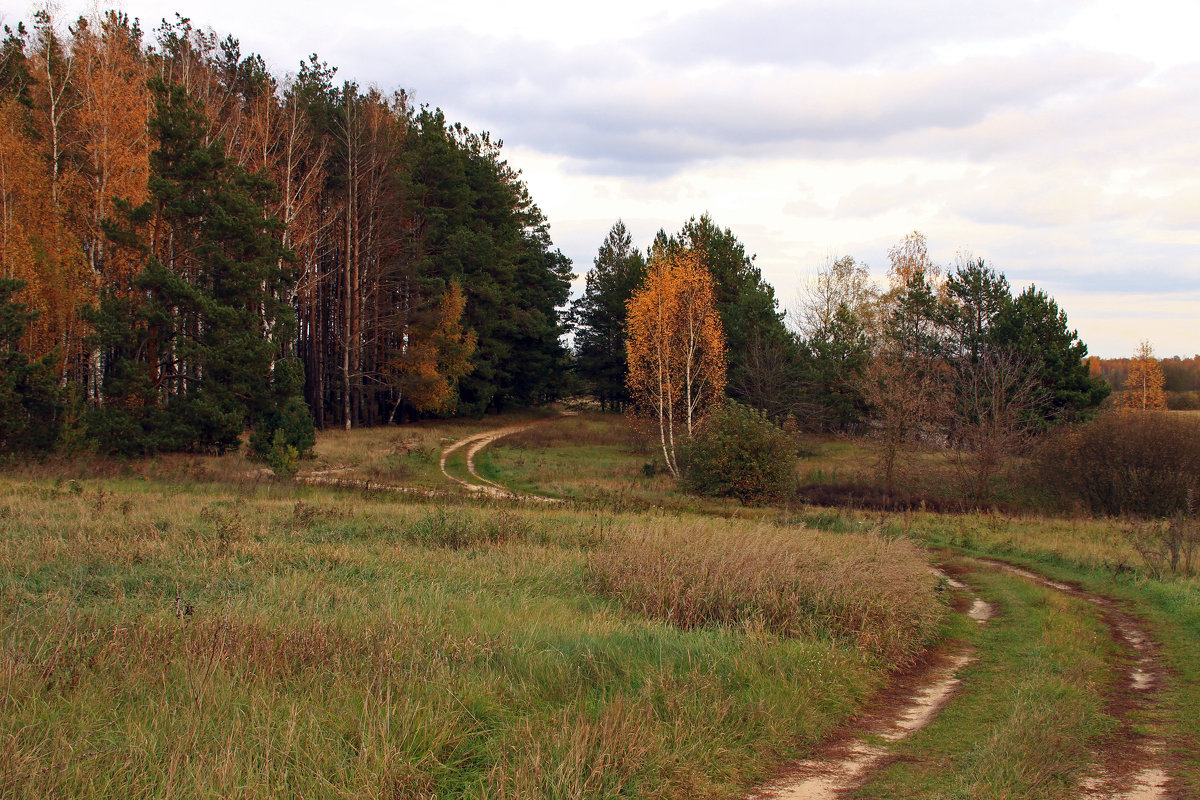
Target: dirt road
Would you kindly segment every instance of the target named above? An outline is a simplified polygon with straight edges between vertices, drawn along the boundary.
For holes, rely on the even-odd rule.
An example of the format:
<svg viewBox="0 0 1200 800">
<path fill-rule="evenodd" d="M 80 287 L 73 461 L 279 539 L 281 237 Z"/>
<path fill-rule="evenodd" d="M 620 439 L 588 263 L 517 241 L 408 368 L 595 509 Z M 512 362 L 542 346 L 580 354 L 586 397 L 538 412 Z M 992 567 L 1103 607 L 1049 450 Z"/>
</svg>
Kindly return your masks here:
<svg viewBox="0 0 1200 800">
<path fill-rule="evenodd" d="M 1091 603 L 1124 653 L 1115 666 L 1124 673 L 1107 701 L 1107 712 L 1118 722 L 1118 732 L 1094 756 L 1094 765 L 1079 787 L 1080 800 L 1168 800 L 1174 797 L 1167 767 L 1166 743 L 1147 729 L 1146 721 L 1153 718 L 1154 695 L 1167 676 L 1143 623 L 1121 610 L 1114 600 L 997 560 L 976 559 L 979 567 L 1003 571 L 1057 592 L 1068 594 Z M 890 762 L 889 746 L 932 722 L 960 689 L 959 671 L 975 658 L 970 650 L 936 653 L 920 670 L 899 676 L 872 704 L 873 711 L 836 736 L 814 758 L 794 764 L 778 780 L 749 794 L 747 800 L 832 800 L 846 796 L 869 781 L 874 771 Z M 977 596 L 965 612 L 984 625 L 995 610 Z M 949 577 L 947 583 L 961 592 L 968 587 Z"/>
<path fill-rule="evenodd" d="M 446 477 L 472 492 L 496 498 L 556 503 L 560 500 L 537 495 L 516 493 L 497 483 L 481 476 L 478 472 L 475 463 L 475 457 L 483 449 L 498 440 L 533 427 L 561 420 L 564 417 L 574 415 L 569 411 L 560 411 L 558 416 L 504 427 L 470 435 L 451 444 L 442 451 L 440 462 L 440 469 Z M 466 469 L 471 480 L 465 480 L 449 472 L 447 468 L 447 460 L 453 453 L 465 448 Z"/>
</svg>

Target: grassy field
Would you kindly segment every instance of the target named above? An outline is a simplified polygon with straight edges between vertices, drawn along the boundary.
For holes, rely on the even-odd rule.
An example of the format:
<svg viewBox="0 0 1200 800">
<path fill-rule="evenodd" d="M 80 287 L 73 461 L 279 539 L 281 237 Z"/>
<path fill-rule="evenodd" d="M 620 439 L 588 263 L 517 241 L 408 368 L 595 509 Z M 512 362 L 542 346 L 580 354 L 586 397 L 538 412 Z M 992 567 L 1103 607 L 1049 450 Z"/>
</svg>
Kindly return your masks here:
<svg viewBox="0 0 1200 800">
<path fill-rule="evenodd" d="M 994 684 L 999 669 L 1010 674 L 999 691 L 970 697 L 980 713 L 948 716 L 938 727 L 907 745 L 910 759 L 949 767 L 969 757 L 988 760 L 995 781 L 970 785 L 923 783 L 933 796 L 1070 796 L 1082 742 L 1095 744 L 1105 725 L 1097 713 L 1103 688 L 1098 678 L 1101 669 L 1088 654 L 1095 620 L 1082 610 L 1047 618 L 1043 607 L 1061 601 L 1046 599 L 1044 590 L 1019 586 L 1015 579 L 988 577 L 984 586 L 1010 611 L 995 630 L 963 638 L 987 654 L 972 685 Z M 942 551 L 1001 558 L 1117 599 L 1125 609 L 1149 626 L 1172 676 L 1161 698 L 1163 727 L 1183 790 L 1200 796 L 1200 576 L 1155 576 L 1130 542 L 1130 521 L 1085 516 L 1026 513 L 895 513 L 798 505 L 776 512 L 810 527 L 845 534 L 874 529 Z M 651 486 L 637 476 L 647 452 L 617 418 L 594 416 L 509 442 L 495 452 L 493 479 L 521 482 L 526 491 L 538 491 L 577 479 L 595 498 L 622 491 L 641 502 L 682 503 L 668 484 Z M 1020 734 L 1010 734 L 1011 748 L 996 739 L 1006 727 L 979 727 L 1021 715 L 1020 703 L 1034 703 L 1057 681 L 1053 694 L 1071 705 L 1061 718 L 1089 720 L 1067 749 L 1076 755 L 1057 763 L 1061 748 L 1023 749 Z M 797 485 L 873 483 L 873 456 L 860 440 L 835 437 L 803 437 L 797 471 Z M 907 479 L 914 492 L 958 481 L 960 473 L 951 459 L 927 452 L 909 463 Z M 915 790 L 918 769 L 908 778 L 889 777 L 863 796 L 905 797 Z M 568 470 L 572 424 L 588 428 L 586 453 L 597 453 Z M 736 507 L 693 501 L 696 509 L 728 516 L 738 513 Z M 1054 776 L 1046 788 L 1015 788 L 1043 773 Z M 1063 666 L 1086 665 L 1082 672 L 1060 675 Z M 993 745 L 978 751 L 979 736 Z M 957 756 L 949 744 L 959 742 Z M 949 638 L 963 633 L 947 630 Z"/>
<path fill-rule="evenodd" d="M 1161 695 L 1161 725 L 1185 792 L 1200 793 L 1200 580 L 1149 575 L 1119 521 L 1005 514 L 886 513 L 801 505 L 762 510 L 678 495 L 668 477 L 646 469 L 653 452 L 616 417 L 582 413 L 495 442 L 477 462 L 484 475 L 516 490 L 578 500 L 558 505 L 480 502 L 463 496 L 437 467 L 442 448 L 461 437 L 539 415 L 323 434 L 302 475 L 342 479 L 341 488 L 281 482 L 247 459 L 176 456 L 133 462 L 82 460 L 7 465 L 0 488 L 0 797 L 473 797 L 616 798 L 734 797 L 853 718 L 895 668 L 912 663 L 931 642 L 958 641 L 978 651 L 960 696 L 934 725 L 904 744 L 897 763 L 862 790 L 862 797 L 1067 797 L 1091 750 L 1111 734 L 1101 707 L 1115 654 L 1097 643 L 1097 618 L 1080 604 L 1009 576 L 972 572 L 971 581 L 1003 614 L 984 630 L 952 614 L 927 561 L 960 555 L 1001 557 L 1116 598 L 1151 630 L 1172 676 Z M 805 439 L 797 483 L 851 482 L 871 475 L 870 456 L 857 441 Z M 927 474 L 951 476 L 952 464 L 927 455 Z M 419 491 L 405 494 L 376 489 L 393 484 Z"/>
<path fill-rule="evenodd" d="M 636 597 L 643 541 L 713 539 L 713 521 L 685 515 L 606 515 L 563 509 L 444 505 L 366 493 L 210 478 L 235 466 L 207 465 L 205 481 L 121 476 L 88 480 L 5 475 L 0 488 L 0 797 L 725 797 L 753 783 L 783 758 L 803 753 L 884 682 L 889 667 L 918 653 L 944 610 L 918 550 L 873 534 L 839 535 L 796 526 L 722 522 L 726 556 L 752 554 L 769 541 L 776 556 L 808 565 L 821 582 L 778 569 L 743 592 L 732 579 L 701 595 L 681 593 L 648 606 Z M 905 607 L 880 614 L 882 590 L 907 599 Z M 768 601 L 778 595 L 810 598 L 783 613 Z M 657 574 L 677 574 L 683 568 L 663 549 Z"/>
</svg>

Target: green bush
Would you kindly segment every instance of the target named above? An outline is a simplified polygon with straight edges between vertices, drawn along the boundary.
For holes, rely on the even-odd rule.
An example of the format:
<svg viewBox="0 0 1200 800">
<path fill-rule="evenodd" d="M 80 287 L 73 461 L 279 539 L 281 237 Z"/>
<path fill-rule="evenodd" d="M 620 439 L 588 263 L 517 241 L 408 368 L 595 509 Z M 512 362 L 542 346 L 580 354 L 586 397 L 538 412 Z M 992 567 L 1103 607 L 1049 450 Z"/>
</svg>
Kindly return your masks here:
<svg viewBox="0 0 1200 800">
<path fill-rule="evenodd" d="M 272 409 L 264 414 L 249 438 L 250 453 L 266 462 L 275 469 L 274 459 L 284 465 L 288 458 L 288 447 L 296 452 L 291 458 L 291 473 L 295 471 L 294 459 L 311 457 L 316 441 L 315 428 L 306 403 L 300 396 L 293 396 L 288 398 L 281 409 Z"/>
<path fill-rule="evenodd" d="M 1176 412 L 1130 411 L 1115 410 L 1101 415 L 1085 425 L 1050 439 L 1041 450 L 1036 477 L 1062 506 L 1084 506 L 1094 512 L 1112 515 L 1129 514 L 1157 517 L 1167 517 L 1186 510 L 1200 495 L 1200 418 Z"/>
<path fill-rule="evenodd" d="M 697 434 L 684 449 L 682 484 L 685 490 L 701 495 L 734 497 L 744 504 L 764 503 L 781 499 L 794 488 L 795 447 L 788 435 L 757 410 L 733 401 L 727 401 L 706 420 Z"/>
</svg>

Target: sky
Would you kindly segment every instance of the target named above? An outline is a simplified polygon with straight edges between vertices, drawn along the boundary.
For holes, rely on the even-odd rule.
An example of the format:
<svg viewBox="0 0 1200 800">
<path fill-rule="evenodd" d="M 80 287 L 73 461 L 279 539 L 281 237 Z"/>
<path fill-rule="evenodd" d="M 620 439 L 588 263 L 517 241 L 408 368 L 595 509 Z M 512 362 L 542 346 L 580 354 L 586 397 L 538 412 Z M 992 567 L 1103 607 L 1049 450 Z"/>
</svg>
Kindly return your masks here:
<svg viewBox="0 0 1200 800">
<path fill-rule="evenodd" d="M 454 3 L 278 0 L 126 0 L 99 5 L 124 10 L 150 30 L 179 10 L 199 27 L 232 34 L 282 77 L 314 51 L 344 78 L 385 90 L 404 89 L 471 128 L 493 133 L 550 222 L 553 241 L 575 264 L 577 290 L 612 222 L 621 217 L 642 248 L 661 227 L 671 233 L 705 211 L 743 242 L 786 310 L 797 306 L 803 287 L 831 256 L 852 255 L 884 279 L 888 248 L 914 229 L 926 235 L 933 260 L 948 265 L 963 257 L 985 258 L 1018 289 L 1034 283 L 1056 299 L 1093 355 L 1126 357 L 1148 339 L 1159 356 L 1200 354 L 1200 50 L 1194 43 L 1200 12 L 1197 0 L 801 0 L 797 2 L 615 0 L 599 3 L 458 0 Z M 34 6 L 0 0 L 3 22 L 31 19 Z M 95 3 L 61 1 L 55 15 L 63 21 L 95 9 Z"/>
</svg>

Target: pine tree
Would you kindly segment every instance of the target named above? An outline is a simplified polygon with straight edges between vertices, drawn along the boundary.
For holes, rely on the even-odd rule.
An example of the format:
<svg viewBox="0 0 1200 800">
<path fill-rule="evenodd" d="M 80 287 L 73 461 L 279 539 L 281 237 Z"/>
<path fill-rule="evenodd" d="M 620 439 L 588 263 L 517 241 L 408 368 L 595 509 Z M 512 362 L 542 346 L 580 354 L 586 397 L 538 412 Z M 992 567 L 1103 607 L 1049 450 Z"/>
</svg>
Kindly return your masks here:
<svg viewBox="0 0 1200 800">
<path fill-rule="evenodd" d="M 38 360 L 31 360 L 18 348 L 26 327 L 37 315 L 13 299 L 23 286 L 21 282 L 10 279 L 0 279 L 0 452 L 44 452 L 54 445 L 62 426 L 62 393 L 55 379 L 55 358 L 50 354 Z"/>
<path fill-rule="evenodd" d="M 594 268 L 586 276 L 585 290 L 572 308 L 576 370 L 604 409 L 619 410 L 630 400 L 626 384 L 627 368 L 625 330 L 628 300 L 646 277 L 646 263 L 622 221 L 617 219 L 601 246 L 594 260 Z"/>
<path fill-rule="evenodd" d="M 98 344 L 107 357 L 103 407 L 94 416 L 92 427 L 99 443 L 107 441 L 134 452 L 158 450 L 222 451 L 234 445 L 243 429 L 299 391 L 297 368 L 280 366 L 284 342 L 291 340 L 294 318 L 285 298 L 294 276 L 280 239 L 279 224 L 263 210 L 271 188 L 269 182 L 226 161 L 220 140 L 208 142 L 201 106 L 181 86 L 155 78 L 151 83 L 156 108 L 150 124 L 157 146 L 151 157 L 150 200 L 138 207 L 120 203 L 120 220 L 107 226 L 112 244 L 141 254 L 145 264 L 127 297 L 110 291 L 95 318 Z M 125 431 L 125 440 L 113 443 L 111 432 Z"/>
<path fill-rule="evenodd" d="M 1019 357 L 1035 377 L 1045 400 L 1039 413 L 1046 425 L 1085 420 L 1112 391 L 1104 378 L 1090 375 L 1087 360 L 1087 347 L 1079 339 L 1076 331 L 1069 328 L 1066 314 L 1046 293 L 1031 285 L 1002 309 L 993 322 L 991 340 L 994 345 Z"/>
</svg>

